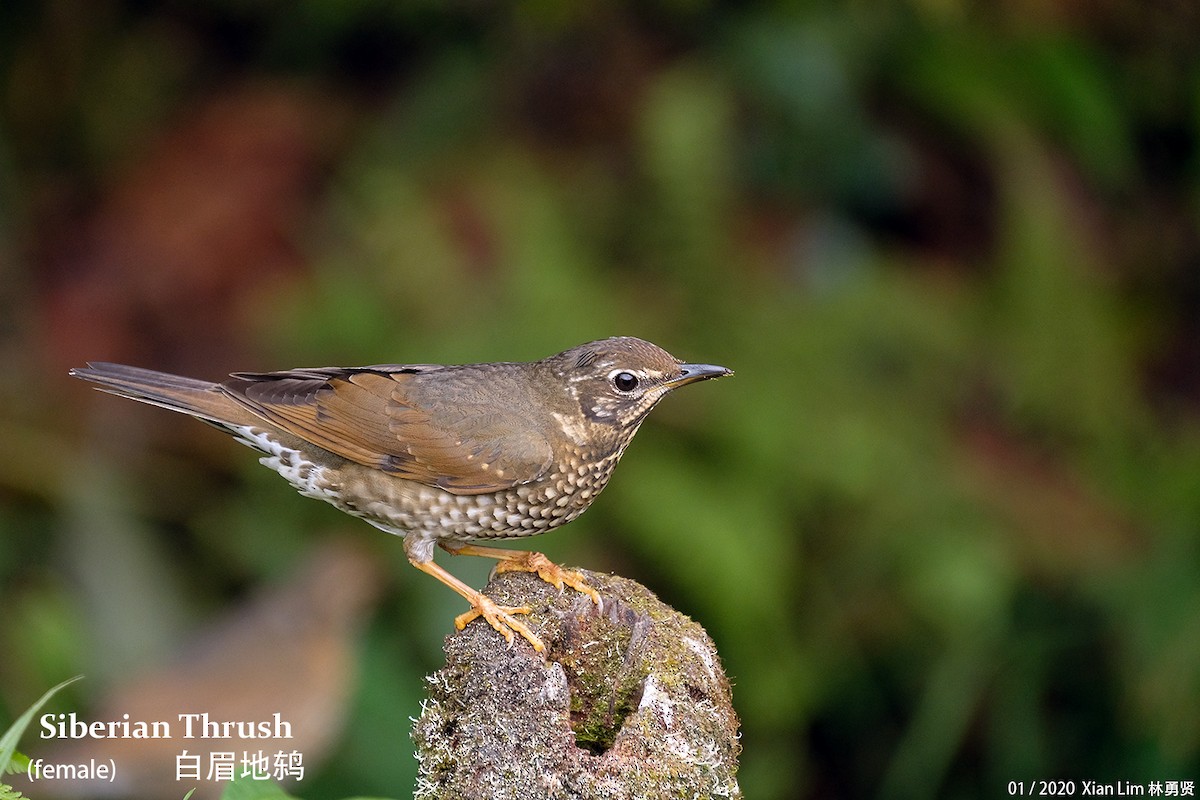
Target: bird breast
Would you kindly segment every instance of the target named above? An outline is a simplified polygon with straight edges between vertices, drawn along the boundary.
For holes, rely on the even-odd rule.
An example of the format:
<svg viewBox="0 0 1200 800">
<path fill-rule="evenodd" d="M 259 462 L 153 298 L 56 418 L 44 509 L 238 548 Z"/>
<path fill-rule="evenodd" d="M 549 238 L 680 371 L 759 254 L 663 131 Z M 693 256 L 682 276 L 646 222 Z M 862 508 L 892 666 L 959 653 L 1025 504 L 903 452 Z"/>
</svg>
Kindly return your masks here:
<svg viewBox="0 0 1200 800">
<path fill-rule="evenodd" d="M 459 494 L 394 476 L 360 465 L 348 463 L 341 467 L 336 486 L 332 485 L 320 496 L 347 512 L 398 535 L 419 531 L 434 539 L 459 540 L 520 537 L 539 534 L 572 520 L 586 509 L 605 485 L 619 456 L 615 453 L 607 458 L 573 460 L 557 465 L 546 474 L 533 481 L 488 494 Z"/>
</svg>

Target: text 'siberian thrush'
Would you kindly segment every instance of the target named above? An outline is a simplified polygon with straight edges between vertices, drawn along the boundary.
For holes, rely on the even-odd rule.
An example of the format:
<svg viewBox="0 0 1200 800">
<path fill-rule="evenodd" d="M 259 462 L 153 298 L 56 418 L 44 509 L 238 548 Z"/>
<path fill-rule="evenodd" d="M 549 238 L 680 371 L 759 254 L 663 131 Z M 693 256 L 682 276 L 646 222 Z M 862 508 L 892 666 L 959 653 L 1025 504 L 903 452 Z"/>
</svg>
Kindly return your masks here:
<svg viewBox="0 0 1200 800">
<path fill-rule="evenodd" d="M 688 383 L 732 374 L 722 366 L 683 363 L 652 343 L 629 336 L 586 343 L 540 361 L 443 366 L 422 364 L 300 369 L 267 373 L 236 373 L 217 384 L 119 364 L 93 363 L 70 374 L 99 384 L 107 392 L 184 413 L 212 424 L 263 453 L 261 463 L 279 473 L 303 495 L 318 498 L 401 538 L 410 563 L 460 593 L 473 607 L 454 621 L 459 629 L 480 615 L 511 642 L 516 631 L 541 652 L 544 644 L 516 615 L 530 613 L 528 608 L 501 606 L 447 572 L 432 559 L 435 544 L 452 553 L 498 558 L 497 570 L 530 571 L 559 587 L 567 585 L 600 601 L 578 573 L 557 566 L 539 553 L 480 546 L 472 541 L 533 536 L 574 519 L 592 503 L 649 411 L 669 392 Z"/>
</svg>

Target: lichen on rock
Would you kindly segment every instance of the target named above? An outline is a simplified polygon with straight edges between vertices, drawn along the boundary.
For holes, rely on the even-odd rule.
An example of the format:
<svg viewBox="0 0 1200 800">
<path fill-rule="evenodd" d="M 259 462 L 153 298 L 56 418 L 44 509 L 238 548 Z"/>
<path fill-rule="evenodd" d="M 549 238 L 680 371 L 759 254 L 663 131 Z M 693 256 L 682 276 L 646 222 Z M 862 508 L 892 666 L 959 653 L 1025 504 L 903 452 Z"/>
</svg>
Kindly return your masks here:
<svg viewBox="0 0 1200 800">
<path fill-rule="evenodd" d="M 520 638 L 511 646 L 481 619 L 445 640 L 446 666 L 427 677 L 428 696 L 412 732 L 420 765 L 415 797 L 420 800 L 451 799 L 600 798 L 652 800 L 683 797 L 741 798 L 737 781 L 738 721 L 731 703 L 731 690 L 713 643 L 698 624 L 661 602 L 647 588 L 622 577 L 584 572 L 587 581 L 603 596 L 603 608 L 571 589 L 561 591 L 528 573 L 503 573 L 484 590 L 501 604 L 531 606 L 528 623 L 548 647 L 544 658 Z"/>
</svg>

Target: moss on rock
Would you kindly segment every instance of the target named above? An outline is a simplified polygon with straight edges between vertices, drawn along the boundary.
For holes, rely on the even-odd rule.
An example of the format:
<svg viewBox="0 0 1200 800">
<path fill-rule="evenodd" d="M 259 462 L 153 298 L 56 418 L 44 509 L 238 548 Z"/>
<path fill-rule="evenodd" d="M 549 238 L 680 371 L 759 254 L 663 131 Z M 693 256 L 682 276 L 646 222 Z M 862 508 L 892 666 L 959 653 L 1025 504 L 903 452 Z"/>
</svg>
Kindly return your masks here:
<svg viewBox="0 0 1200 800">
<path fill-rule="evenodd" d="M 601 609 L 573 590 L 560 591 L 529 573 L 501 573 L 485 591 L 501 604 L 531 606 L 530 626 L 548 646 L 545 659 L 519 638 L 512 647 L 481 619 L 445 640 L 446 666 L 426 678 L 429 693 L 413 731 L 420 766 L 415 796 L 420 799 L 527 798 L 741 798 L 737 781 L 738 721 L 731 704 L 731 691 L 712 641 L 698 624 L 662 603 L 643 586 L 622 577 L 583 572 L 605 601 Z"/>
</svg>

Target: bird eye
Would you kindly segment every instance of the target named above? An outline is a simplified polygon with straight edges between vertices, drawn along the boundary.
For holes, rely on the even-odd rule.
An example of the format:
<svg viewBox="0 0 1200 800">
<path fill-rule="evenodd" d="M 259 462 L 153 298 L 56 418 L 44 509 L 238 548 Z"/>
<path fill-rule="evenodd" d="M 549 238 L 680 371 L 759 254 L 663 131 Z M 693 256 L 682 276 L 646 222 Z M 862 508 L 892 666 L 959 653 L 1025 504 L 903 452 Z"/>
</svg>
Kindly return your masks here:
<svg viewBox="0 0 1200 800">
<path fill-rule="evenodd" d="M 613 384 L 618 391 L 625 392 L 630 392 L 638 388 L 639 380 L 637 376 L 627 371 L 623 371 L 616 374 L 613 378 Z"/>
</svg>

